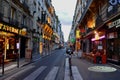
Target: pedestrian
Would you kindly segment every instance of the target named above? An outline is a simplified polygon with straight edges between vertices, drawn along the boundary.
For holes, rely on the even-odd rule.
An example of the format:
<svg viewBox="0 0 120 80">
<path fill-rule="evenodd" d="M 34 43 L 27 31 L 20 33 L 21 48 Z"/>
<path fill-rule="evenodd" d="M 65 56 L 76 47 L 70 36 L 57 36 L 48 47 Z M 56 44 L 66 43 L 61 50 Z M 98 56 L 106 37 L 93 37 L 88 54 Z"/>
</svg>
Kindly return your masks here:
<svg viewBox="0 0 120 80">
<path fill-rule="evenodd" d="M 97 51 L 96 54 L 96 63 L 101 63 L 101 55 L 100 51 Z"/>
</svg>

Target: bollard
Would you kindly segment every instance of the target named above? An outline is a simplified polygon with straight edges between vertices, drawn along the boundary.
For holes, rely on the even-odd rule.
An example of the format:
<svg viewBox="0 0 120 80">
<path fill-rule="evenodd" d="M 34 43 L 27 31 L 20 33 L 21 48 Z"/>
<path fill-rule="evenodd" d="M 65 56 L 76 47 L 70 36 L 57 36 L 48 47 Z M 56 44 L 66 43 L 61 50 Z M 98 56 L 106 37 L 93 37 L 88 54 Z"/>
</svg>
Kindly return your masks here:
<svg viewBox="0 0 120 80">
<path fill-rule="evenodd" d="M 19 53 L 17 53 L 17 68 L 19 68 Z"/>
<path fill-rule="evenodd" d="M 72 78 L 72 70 L 71 65 L 72 67 L 71 58 L 71 53 L 69 56 L 69 65 L 70 75 Z"/>
</svg>

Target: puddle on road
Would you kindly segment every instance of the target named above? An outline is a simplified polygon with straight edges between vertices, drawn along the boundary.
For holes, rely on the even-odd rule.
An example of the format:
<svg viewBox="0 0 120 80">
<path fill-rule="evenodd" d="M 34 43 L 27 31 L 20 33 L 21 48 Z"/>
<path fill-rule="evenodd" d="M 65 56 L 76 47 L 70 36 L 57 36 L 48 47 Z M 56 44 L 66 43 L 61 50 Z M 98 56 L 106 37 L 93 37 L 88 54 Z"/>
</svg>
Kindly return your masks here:
<svg viewBox="0 0 120 80">
<path fill-rule="evenodd" d="M 113 72 L 117 70 L 117 69 L 113 67 L 103 66 L 92 66 L 94 67 L 89 67 L 88 69 L 89 71 L 100 72 Z"/>
</svg>

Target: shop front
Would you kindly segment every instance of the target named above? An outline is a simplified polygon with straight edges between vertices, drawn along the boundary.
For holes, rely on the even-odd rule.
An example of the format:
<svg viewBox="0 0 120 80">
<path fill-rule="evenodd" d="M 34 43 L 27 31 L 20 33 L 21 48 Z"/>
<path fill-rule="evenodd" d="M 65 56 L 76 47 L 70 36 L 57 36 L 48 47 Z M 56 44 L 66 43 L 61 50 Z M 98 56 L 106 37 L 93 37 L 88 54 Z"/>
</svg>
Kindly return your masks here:
<svg viewBox="0 0 120 80">
<path fill-rule="evenodd" d="M 104 33 L 103 35 L 99 36 L 96 38 L 96 37 L 91 39 L 92 43 L 92 53 L 94 56 L 94 63 L 100 63 L 105 64 L 106 62 L 106 37 Z"/>
<path fill-rule="evenodd" d="M 92 49 L 100 50 L 101 51 L 106 50 L 106 38 L 104 33 L 103 35 L 99 36 L 96 37 L 96 36 L 91 39 L 92 43 Z M 96 35 L 96 34 L 95 33 L 95 35 Z"/>
<path fill-rule="evenodd" d="M 19 39 L 15 37 L 17 35 L 3 31 L 0 31 L 0 55 L 4 54 L 6 60 L 7 59 L 11 59 L 15 58 L 15 54 L 17 50 L 17 44 Z"/>
<path fill-rule="evenodd" d="M 120 22 L 120 19 L 118 19 L 110 21 L 107 25 L 108 28 L 107 33 L 107 52 L 108 54 L 107 53 L 108 61 L 112 62 L 116 64 L 120 64 L 120 24 L 119 26 Z"/>
<path fill-rule="evenodd" d="M 4 55 L 4 59 L 9 61 L 10 60 L 15 60 L 16 58 L 16 52 L 17 54 L 20 48 L 20 39 L 19 39 L 21 35 L 23 35 L 27 33 L 23 31 L 23 30 L 12 26 L 4 23 L 0 23 L 0 55 Z"/>
<path fill-rule="evenodd" d="M 38 51 L 42 54 L 40 55 L 48 55 L 50 53 L 52 48 L 51 47 L 52 42 L 51 44 L 51 39 L 52 37 L 53 31 L 50 25 L 46 23 L 45 25 L 44 23 L 44 25 L 41 38 L 42 38 L 42 39 L 39 45 L 40 45 L 40 49 L 39 50 L 41 51 Z M 42 47 L 42 48 L 41 49 L 41 47 Z"/>
</svg>

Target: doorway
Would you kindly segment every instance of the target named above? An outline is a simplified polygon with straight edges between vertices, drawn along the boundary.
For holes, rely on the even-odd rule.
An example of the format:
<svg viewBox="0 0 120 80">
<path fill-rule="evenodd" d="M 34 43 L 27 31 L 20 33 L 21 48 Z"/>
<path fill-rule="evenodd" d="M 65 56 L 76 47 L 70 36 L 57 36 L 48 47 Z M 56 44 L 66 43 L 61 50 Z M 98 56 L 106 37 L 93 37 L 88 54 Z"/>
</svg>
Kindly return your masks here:
<svg viewBox="0 0 120 80">
<path fill-rule="evenodd" d="M 20 48 L 20 58 L 24 58 L 25 57 L 25 53 L 26 43 L 26 38 L 25 37 L 21 37 L 21 41 Z"/>
</svg>

